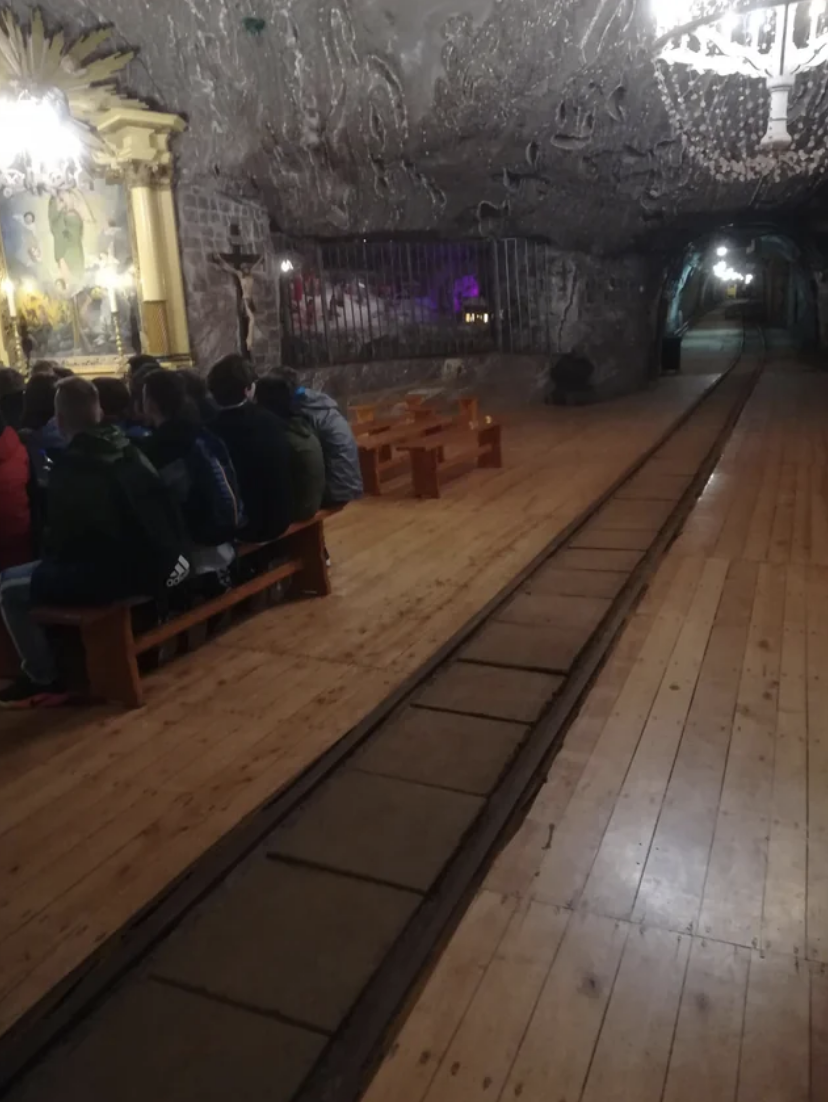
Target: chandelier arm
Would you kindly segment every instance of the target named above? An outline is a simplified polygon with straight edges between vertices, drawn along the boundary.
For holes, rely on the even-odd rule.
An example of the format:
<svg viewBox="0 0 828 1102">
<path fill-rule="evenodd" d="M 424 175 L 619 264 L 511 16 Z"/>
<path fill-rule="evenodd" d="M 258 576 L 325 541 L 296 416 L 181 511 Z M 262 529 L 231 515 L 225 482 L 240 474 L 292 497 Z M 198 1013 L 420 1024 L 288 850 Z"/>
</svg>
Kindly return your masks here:
<svg viewBox="0 0 828 1102">
<path fill-rule="evenodd" d="M 700 28 L 717 22 L 730 13 L 730 8 L 715 13 L 698 16 L 661 34 L 655 41 L 653 47 L 654 51 L 658 52 L 672 40 L 678 37 L 695 34 Z M 757 10 L 763 10 L 769 7 L 780 6 L 769 0 L 751 0 L 751 2 L 740 6 L 732 13 L 740 17 L 748 15 Z M 789 3 L 796 3 L 798 0 L 789 0 Z"/>
<path fill-rule="evenodd" d="M 754 50 L 741 46 L 737 43 L 730 42 L 723 37 L 713 26 L 703 28 L 705 38 L 726 56 L 741 59 L 745 66 L 751 68 L 761 76 L 770 75 L 767 69 L 762 63 L 759 54 Z"/>
<path fill-rule="evenodd" d="M 821 64 L 820 57 L 828 48 L 828 34 L 824 34 L 810 44 L 807 49 L 800 49 L 796 51 L 797 56 L 808 55 L 798 62 L 792 67 L 792 73 L 798 73 Z"/>
<path fill-rule="evenodd" d="M 698 72 L 710 72 L 722 76 L 726 76 L 743 74 L 752 75 L 753 71 L 740 64 L 741 59 L 734 59 L 711 57 L 703 55 L 686 47 L 678 47 L 663 51 L 660 56 L 662 60 L 671 64 L 677 63 L 686 65 Z"/>
</svg>

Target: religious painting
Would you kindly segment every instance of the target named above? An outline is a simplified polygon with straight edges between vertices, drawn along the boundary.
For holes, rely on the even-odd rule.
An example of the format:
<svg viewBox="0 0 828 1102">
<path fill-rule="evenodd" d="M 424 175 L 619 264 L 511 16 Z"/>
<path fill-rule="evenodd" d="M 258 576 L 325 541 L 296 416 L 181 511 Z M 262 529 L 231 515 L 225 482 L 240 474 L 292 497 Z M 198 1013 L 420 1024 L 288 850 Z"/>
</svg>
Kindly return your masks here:
<svg viewBox="0 0 828 1102">
<path fill-rule="evenodd" d="M 26 343 L 28 359 L 113 358 L 130 339 L 130 319 L 136 309 L 134 267 L 128 212 L 128 196 L 124 185 L 84 176 L 74 189 L 51 193 L 19 192 L 0 198 L 0 223 L 7 273 L 12 285 L 6 289 Z M 121 334 L 115 334 L 116 321 Z"/>
</svg>

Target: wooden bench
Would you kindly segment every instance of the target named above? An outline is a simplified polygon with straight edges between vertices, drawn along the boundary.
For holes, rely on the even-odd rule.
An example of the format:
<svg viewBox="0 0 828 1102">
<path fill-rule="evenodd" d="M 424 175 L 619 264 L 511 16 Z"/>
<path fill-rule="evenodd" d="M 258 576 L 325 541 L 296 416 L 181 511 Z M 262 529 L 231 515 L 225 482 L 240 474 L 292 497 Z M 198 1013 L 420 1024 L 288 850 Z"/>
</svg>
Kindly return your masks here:
<svg viewBox="0 0 828 1102">
<path fill-rule="evenodd" d="M 394 470 L 399 470 L 406 462 L 406 458 L 393 455 L 393 449 L 409 441 L 440 432 L 456 424 L 456 418 L 446 415 L 437 415 L 429 411 L 428 416 L 416 417 L 412 420 L 398 421 L 391 427 L 379 432 L 358 436 L 357 441 L 361 471 L 365 493 L 372 496 L 381 496 L 383 478 Z"/>
<path fill-rule="evenodd" d="M 490 421 L 470 428 L 437 433 L 424 438 L 401 443 L 398 448 L 410 452 L 414 490 L 417 497 L 440 498 L 440 477 L 453 469 L 475 461 L 479 468 L 502 468 L 501 433 L 501 424 Z M 446 448 L 452 448 L 452 453 L 447 457 Z M 459 445 L 459 450 L 454 450 L 453 445 Z"/>
<path fill-rule="evenodd" d="M 151 602 L 147 599 L 135 599 L 98 607 L 39 607 L 34 612 L 35 620 L 46 625 L 76 627 L 80 630 L 90 691 L 92 698 L 120 702 L 132 708 L 142 706 L 143 697 L 137 658 L 286 579 L 294 577 L 301 592 L 321 596 L 331 593 L 324 542 L 323 520 L 336 510 L 320 512 L 310 520 L 292 525 L 279 539 L 262 543 L 237 545 L 237 556 L 242 558 L 264 548 L 286 553 L 287 560 L 231 589 L 136 636 L 133 632 L 131 611 L 135 606 Z"/>
<path fill-rule="evenodd" d="M 361 426 L 375 421 L 378 403 L 373 403 L 369 404 L 362 404 L 351 406 L 349 410 L 349 418 L 352 418 L 353 426 Z"/>
</svg>

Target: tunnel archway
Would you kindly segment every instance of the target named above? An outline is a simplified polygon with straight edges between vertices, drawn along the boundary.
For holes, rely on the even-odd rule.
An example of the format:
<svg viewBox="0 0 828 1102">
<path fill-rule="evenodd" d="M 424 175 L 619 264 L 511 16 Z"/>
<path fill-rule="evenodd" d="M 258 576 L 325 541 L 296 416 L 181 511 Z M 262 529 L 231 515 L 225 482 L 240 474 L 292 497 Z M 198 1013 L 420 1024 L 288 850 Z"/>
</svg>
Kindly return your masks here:
<svg viewBox="0 0 828 1102">
<path fill-rule="evenodd" d="M 659 307 L 658 334 L 659 362 L 664 368 L 664 352 L 689 330 L 714 310 L 724 308 L 732 301 L 745 303 L 753 319 L 762 323 L 771 343 L 786 345 L 799 352 L 816 349 L 825 342 L 826 310 L 828 302 L 821 303 L 820 276 L 823 264 L 817 244 L 798 239 L 796 232 L 773 224 L 723 225 L 692 237 L 675 251 L 665 273 Z"/>
</svg>

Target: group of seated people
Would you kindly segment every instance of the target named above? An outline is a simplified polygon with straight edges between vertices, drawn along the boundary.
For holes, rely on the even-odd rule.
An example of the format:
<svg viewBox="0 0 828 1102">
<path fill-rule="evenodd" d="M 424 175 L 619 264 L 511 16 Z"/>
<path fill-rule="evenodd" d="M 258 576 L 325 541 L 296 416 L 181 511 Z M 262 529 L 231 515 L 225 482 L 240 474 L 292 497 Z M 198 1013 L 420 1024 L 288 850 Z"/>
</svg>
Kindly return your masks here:
<svg viewBox="0 0 828 1102">
<path fill-rule="evenodd" d="M 330 396 L 302 387 L 295 372 L 283 368 L 260 377 L 242 357 L 231 354 L 214 365 L 205 378 L 189 369 L 170 370 L 148 355 L 130 359 L 126 380 L 107 376 L 89 381 L 47 360 L 34 364 L 28 382 L 13 368 L 0 368 L 0 614 L 21 662 L 20 676 L 0 692 L 0 707 L 17 708 L 60 704 L 68 698 L 49 641 L 31 611 L 38 605 L 102 605 L 133 597 L 169 598 L 185 589 L 200 585 L 208 595 L 233 584 L 236 542 L 261 543 L 279 538 L 292 523 L 310 519 L 322 508 L 339 509 L 362 495 L 357 445 L 347 421 Z"/>
</svg>

